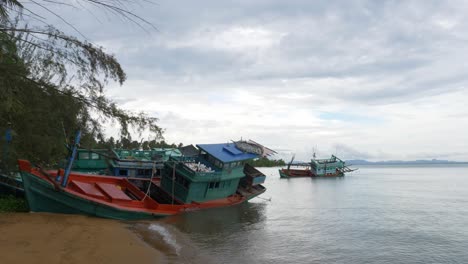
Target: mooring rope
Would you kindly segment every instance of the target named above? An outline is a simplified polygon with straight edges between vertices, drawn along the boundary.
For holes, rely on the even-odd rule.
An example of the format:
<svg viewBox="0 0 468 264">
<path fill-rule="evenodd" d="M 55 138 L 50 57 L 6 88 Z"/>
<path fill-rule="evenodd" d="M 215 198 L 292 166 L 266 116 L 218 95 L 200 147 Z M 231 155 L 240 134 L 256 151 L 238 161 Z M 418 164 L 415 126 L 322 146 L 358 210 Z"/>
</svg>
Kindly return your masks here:
<svg viewBox="0 0 468 264">
<path fill-rule="evenodd" d="M 153 178 L 156 173 L 156 163 L 154 160 L 153 165 L 152 172 L 149 183 L 147 190 L 143 199 L 141 200 L 143 201 L 147 198 L 150 191 Z"/>
</svg>

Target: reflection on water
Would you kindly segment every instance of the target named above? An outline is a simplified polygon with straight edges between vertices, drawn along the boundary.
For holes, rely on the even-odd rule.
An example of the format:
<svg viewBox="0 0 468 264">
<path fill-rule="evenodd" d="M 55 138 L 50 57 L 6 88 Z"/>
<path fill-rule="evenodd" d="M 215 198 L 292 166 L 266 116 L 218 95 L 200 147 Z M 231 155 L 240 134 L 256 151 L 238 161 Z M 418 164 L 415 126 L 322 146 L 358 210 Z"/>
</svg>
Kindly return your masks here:
<svg viewBox="0 0 468 264">
<path fill-rule="evenodd" d="M 157 221 L 139 223 L 136 227 L 143 238 L 156 248 L 168 254 L 168 263 L 360 263 L 468 263 L 468 176 L 468 166 L 429 167 L 394 167 L 365 167 L 342 178 L 316 178 L 280 179 L 276 168 L 261 169 L 267 176 L 265 198 L 272 198 L 271 203 L 257 198 L 248 203 L 232 207 L 191 212 Z"/>
<path fill-rule="evenodd" d="M 244 247 L 251 247 L 248 243 L 255 243 L 256 238 L 250 238 L 252 230 L 261 228 L 261 224 L 265 219 L 265 202 L 260 201 L 259 203 L 255 202 L 243 204 L 236 206 L 189 212 L 187 213 L 166 218 L 159 221 L 146 221 L 133 224 L 135 231 L 149 244 L 165 254 L 169 263 L 223 263 L 226 256 L 226 251 L 230 251 L 230 248 L 220 249 L 216 249 L 221 245 L 236 245 L 240 244 Z M 207 246 L 205 245 L 213 245 L 213 247 Z"/>
<path fill-rule="evenodd" d="M 166 221 L 173 224 L 178 227 L 181 231 L 198 235 L 221 234 L 226 234 L 240 232 L 253 226 L 257 223 L 262 221 L 265 217 L 264 213 L 265 209 L 265 203 L 245 203 L 240 205 L 236 206 L 191 212 L 190 213 L 178 215 L 167 219 Z"/>
</svg>

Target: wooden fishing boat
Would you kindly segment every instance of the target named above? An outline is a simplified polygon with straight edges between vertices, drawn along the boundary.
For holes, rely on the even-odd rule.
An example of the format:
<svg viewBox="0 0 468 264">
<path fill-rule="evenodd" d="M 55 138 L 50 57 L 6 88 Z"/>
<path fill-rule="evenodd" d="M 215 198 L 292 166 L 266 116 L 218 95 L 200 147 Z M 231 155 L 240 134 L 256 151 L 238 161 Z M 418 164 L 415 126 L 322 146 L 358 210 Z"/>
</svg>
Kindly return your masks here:
<svg viewBox="0 0 468 264">
<path fill-rule="evenodd" d="M 294 155 L 288 164 L 287 168 L 280 169 L 279 172 L 281 178 L 302 177 L 341 177 L 345 175 L 345 173 L 354 171 L 355 170 L 347 166 L 344 161 L 340 159 L 333 155 L 327 159 L 316 159 L 314 154 L 314 157 L 310 163 L 293 163 L 294 159 Z"/>
<path fill-rule="evenodd" d="M 182 154 L 177 148 L 153 148 L 155 149 L 147 150 L 107 149 L 78 149 L 76 158 L 73 163 L 72 170 L 74 171 L 113 176 L 144 178 L 156 177 L 160 177 L 162 168 L 164 167 L 164 163 L 171 157 L 175 157 L 182 156 Z M 67 161 L 63 161 L 62 167 L 64 167 Z"/>
<path fill-rule="evenodd" d="M 279 169 L 279 173 L 281 178 L 301 177 L 313 177 L 314 175 L 312 171 L 306 167 L 303 169 L 295 169 L 287 168 Z"/>
<path fill-rule="evenodd" d="M 115 177 L 77 173 L 69 173 L 68 184 L 64 187 L 54 179 L 58 176 L 63 178 L 64 170 L 54 171 L 44 171 L 31 165 L 29 161 L 21 160 L 18 161 L 30 210 L 36 212 L 44 212 L 78 214 L 83 214 L 107 218 L 129 220 L 154 218 L 177 214 L 185 211 L 228 206 L 239 204 L 265 191 L 265 188 L 255 192 L 250 192 L 250 195 L 233 194 L 226 197 L 199 203 L 193 202 L 187 204 L 172 196 L 161 188 L 160 179 L 144 179 Z"/>
<path fill-rule="evenodd" d="M 160 217 L 181 213 L 185 211 L 230 206 L 244 202 L 265 192 L 266 188 L 261 185 L 266 176 L 252 167 L 245 167 L 245 161 L 258 157 L 258 154 L 248 153 L 236 147 L 234 143 L 226 144 L 211 144 L 197 145 L 200 153 L 194 157 L 172 157 L 165 163 L 162 178 L 133 178 L 84 174 L 71 171 L 73 160 L 76 154 L 76 147 L 73 151 L 65 170 L 61 169 L 57 171 L 45 171 L 40 168 L 32 166 L 30 162 L 25 160 L 18 161 L 20 171 L 23 181 L 27 200 L 31 211 L 61 213 L 83 214 L 116 219 L 140 219 Z M 80 141 L 78 135 L 76 143 Z"/>
<path fill-rule="evenodd" d="M 315 159 L 315 154 L 314 157 L 311 161 L 311 166 L 317 177 L 341 177 L 345 175 L 345 173 L 350 172 L 357 170 L 358 169 L 353 169 L 347 166 L 345 162 L 334 155 L 327 159 Z"/>
<path fill-rule="evenodd" d="M 313 171 L 309 168 L 311 168 L 311 164 L 309 163 L 293 163 L 295 158 L 294 154 L 291 160 L 288 164 L 286 168 L 279 169 L 280 178 L 302 177 L 313 177 L 314 175 Z"/>
</svg>

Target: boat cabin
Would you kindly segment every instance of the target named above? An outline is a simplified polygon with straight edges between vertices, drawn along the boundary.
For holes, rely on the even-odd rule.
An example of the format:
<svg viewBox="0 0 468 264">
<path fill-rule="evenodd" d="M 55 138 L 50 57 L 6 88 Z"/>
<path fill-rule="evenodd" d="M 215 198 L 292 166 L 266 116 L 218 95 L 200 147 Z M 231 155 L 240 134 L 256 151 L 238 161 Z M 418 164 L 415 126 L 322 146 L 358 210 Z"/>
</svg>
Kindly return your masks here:
<svg viewBox="0 0 468 264">
<path fill-rule="evenodd" d="M 238 148 L 235 143 L 223 143 L 219 144 L 201 144 L 197 145 L 198 151 L 198 156 L 172 158 L 166 163 L 161 181 L 161 187 L 167 192 L 184 203 L 198 202 L 202 202 L 224 198 L 235 194 L 239 191 L 239 187 L 245 188 L 259 185 L 264 182 L 265 176 L 254 168 L 255 174 L 250 170 L 248 175 L 243 171 L 247 161 L 257 158 L 260 155 L 247 152 Z M 251 177 L 250 181 L 245 181 L 244 186 L 240 185 L 241 179 Z"/>
<path fill-rule="evenodd" d="M 108 152 L 106 149 L 95 149 L 91 150 L 83 149 L 78 149 L 76 158 L 73 164 L 73 170 L 89 173 L 104 173 L 108 168 L 108 164 L 106 156 L 107 156 Z M 67 161 L 63 161 L 62 168 Z"/>
<path fill-rule="evenodd" d="M 156 148 L 151 150 L 138 150 L 116 149 L 109 150 L 101 149 L 94 149 L 90 150 L 86 149 L 78 149 L 76 158 L 74 161 L 72 170 L 80 172 L 92 173 L 109 175 L 122 177 L 137 178 L 150 178 L 153 174 L 153 170 L 155 170 L 155 176 L 160 177 L 160 170 L 164 167 L 163 163 L 168 160 L 170 156 L 182 156 L 181 152 L 177 149 L 173 148 Z M 63 161 L 61 167 L 65 167 L 66 161 Z"/>
<path fill-rule="evenodd" d="M 312 159 L 311 161 L 311 165 L 317 176 L 324 176 L 331 175 L 340 176 L 344 175 L 344 169 L 348 167 L 345 164 L 345 162 L 333 155 L 328 159 Z"/>
</svg>

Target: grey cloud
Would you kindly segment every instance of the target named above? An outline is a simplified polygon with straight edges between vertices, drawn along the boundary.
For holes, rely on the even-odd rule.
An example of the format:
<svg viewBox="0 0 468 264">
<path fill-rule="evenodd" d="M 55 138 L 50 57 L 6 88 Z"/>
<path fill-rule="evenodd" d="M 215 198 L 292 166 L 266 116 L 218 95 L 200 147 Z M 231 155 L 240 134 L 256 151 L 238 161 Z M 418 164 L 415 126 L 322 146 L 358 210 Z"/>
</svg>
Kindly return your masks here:
<svg viewBox="0 0 468 264">
<path fill-rule="evenodd" d="M 61 14 L 94 42 L 102 43 L 109 52 L 114 52 L 128 74 L 131 92 L 124 91 L 132 98 L 139 94 L 144 97 L 178 102 L 177 97 L 189 98 L 208 104 L 211 96 L 198 96 L 203 93 L 217 93 L 227 98 L 235 91 L 245 91 L 268 103 L 271 108 L 271 115 L 282 113 L 293 116 L 298 110 L 314 112 L 322 111 L 329 106 L 335 107 L 335 111 L 345 111 L 359 107 L 364 111 L 371 112 L 382 105 L 414 102 L 425 97 L 434 97 L 464 90 L 468 84 L 466 72 L 468 23 L 468 5 L 463 1 L 343 1 L 339 0 L 323 1 L 298 0 L 292 1 L 247 0 L 233 1 L 181 1 L 159 0 L 156 5 L 141 1 L 139 5 L 131 5 L 131 10 L 156 25 L 159 31 L 145 32 L 133 24 L 88 5 L 89 12 L 59 7 Z M 206 130 L 231 125 L 225 121 L 193 120 L 183 118 L 179 112 L 160 118 L 175 135 L 205 139 Z M 231 49 L 210 43 L 233 28 L 249 28 L 266 30 L 270 43 Z M 333 126 L 259 124 L 251 127 L 251 131 L 266 138 L 267 143 L 273 143 L 280 133 L 287 133 L 287 129 L 294 130 L 296 135 L 337 132 L 337 125 Z M 349 158 L 378 158 L 386 153 L 372 154 L 344 145 L 338 145 Z M 241 115 L 252 115 L 257 111 L 266 112 L 263 106 L 242 105 Z M 43 10 L 39 12 L 46 15 L 52 22 L 71 34 L 77 33 Z M 232 42 L 255 41 L 255 36 L 244 39 L 233 39 Z M 351 132 L 344 127 L 339 132 L 341 136 Z M 353 130 L 357 137 L 366 132 Z M 235 107 L 240 107 L 231 100 L 226 100 Z M 283 146 L 290 143 L 283 138 Z M 188 131 L 177 131 L 181 126 Z M 233 115 L 225 119 L 238 117 Z"/>
<path fill-rule="evenodd" d="M 334 147 L 336 152 L 338 152 L 334 154 L 339 155 L 340 158 L 345 159 L 373 159 L 376 157 L 375 156 L 369 153 L 361 151 L 359 151 L 352 147 L 345 144 L 336 144 Z"/>
</svg>

